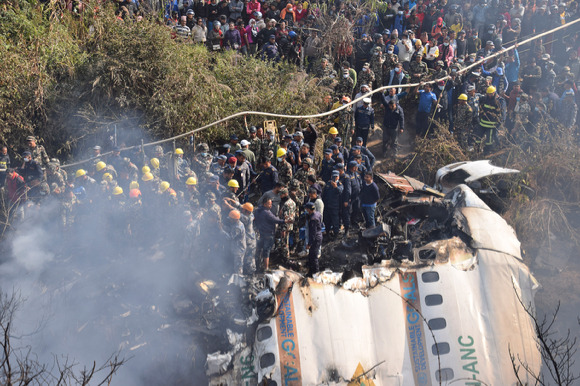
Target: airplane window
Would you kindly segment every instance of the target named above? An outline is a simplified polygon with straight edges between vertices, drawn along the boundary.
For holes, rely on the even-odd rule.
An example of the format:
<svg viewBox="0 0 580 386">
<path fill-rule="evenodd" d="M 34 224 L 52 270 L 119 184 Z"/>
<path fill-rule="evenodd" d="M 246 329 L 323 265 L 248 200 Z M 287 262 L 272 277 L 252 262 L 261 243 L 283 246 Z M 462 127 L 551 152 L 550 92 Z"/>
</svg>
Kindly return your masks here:
<svg viewBox="0 0 580 386">
<path fill-rule="evenodd" d="M 260 357 L 260 367 L 263 369 L 271 366 L 275 364 L 275 355 L 272 353 L 266 353 Z"/>
<path fill-rule="evenodd" d="M 446 326 L 446 320 L 443 318 L 435 318 L 428 321 L 428 326 L 433 330 L 437 330 L 444 329 Z"/>
<path fill-rule="evenodd" d="M 446 342 L 440 342 L 432 345 L 432 351 L 433 355 L 437 355 L 437 354 L 441 355 L 448 354 L 450 351 L 450 345 Z"/>
<path fill-rule="evenodd" d="M 269 339 L 272 335 L 272 330 L 270 326 L 266 326 L 264 327 L 259 329 L 256 334 L 257 336 L 257 340 L 260 342 L 265 341 L 263 340 Z"/>
<path fill-rule="evenodd" d="M 444 368 L 436 371 L 436 380 L 439 382 L 448 381 L 453 379 L 454 375 L 453 369 L 449 368 Z"/>
<path fill-rule="evenodd" d="M 439 280 L 439 276 L 438 272 L 432 271 L 430 272 L 426 272 L 422 273 L 422 280 L 424 283 L 428 283 L 435 282 Z"/>
<path fill-rule="evenodd" d="M 437 294 L 432 294 L 434 295 L 427 295 L 425 298 L 425 304 L 428 306 L 434 306 L 442 304 L 443 300 L 441 295 Z"/>
</svg>

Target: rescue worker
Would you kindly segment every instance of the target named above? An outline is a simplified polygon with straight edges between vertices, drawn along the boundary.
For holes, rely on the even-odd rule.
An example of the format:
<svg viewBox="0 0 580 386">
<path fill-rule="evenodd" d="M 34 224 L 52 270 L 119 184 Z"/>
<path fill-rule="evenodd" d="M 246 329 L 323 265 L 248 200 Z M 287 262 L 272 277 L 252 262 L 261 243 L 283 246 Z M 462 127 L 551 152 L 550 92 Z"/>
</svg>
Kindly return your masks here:
<svg viewBox="0 0 580 386">
<path fill-rule="evenodd" d="M 322 193 L 322 199 L 324 203 L 324 219 L 326 227 L 326 230 L 331 238 L 336 238 L 336 237 L 340 231 L 340 214 L 341 198 L 344 188 L 341 182 L 339 181 L 340 177 L 340 172 L 334 169 L 330 181 L 326 184 Z"/>
<path fill-rule="evenodd" d="M 331 127 L 327 135 L 323 146 L 325 150 L 326 149 L 327 149 L 334 144 L 334 140 L 337 136 L 339 133 L 337 128 L 335 127 Z"/>
<path fill-rule="evenodd" d="M 361 210 L 363 214 L 365 221 L 365 225 L 367 229 L 371 228 L 375 226 L 375 212 L 378 200 L 380 199 L 380 196 L 378 187 L 375 182 L 374 184 L 372 172 L 367 172 L 364 176 L 364 181 L 361 186 L 360 198 L 360 202 Z"/>
<path fill-rule="evenodd" d="M 37 145 L 35 136 L 27 136 L 27 142 L 28 150 L 31 154 L 31 158 L 43 169 L 48 166 L 50 160 L 45 149 L 42 145 Z"/>
<path fill-rule="evenodd" d="M 354 80 L 351 78 L 349 70 L 346 69 L 342 71 L 342 76 L 335 87 L 334 92 L 335 97 L 340 98 L 344 96 L 351 97 L 354 86 Z"/>
<path fill-rule="evenodd" d="M 319 257 L 321 252 L 322 238 L 323 240 L 322 229 L 322 217 L 320 212 L 316 211 L 314 203 L 310 202 L 304 206 L 307 212 L 308 224 L 308 231 L 309 235 L 306 247 L 308 251 L 309 269 L 308 276 L 312 277 L 316 273 L 319 271 Z"/>
<path fill-rule="evenodd" d="M 240 211 L 234 209 L 229 212 L 228 218 L 230 222 L 226 228 L 226 234 L 228 235 L 231 259 L 233 259 L 233 272 L 240 275 L 244 274 L 244 266 L 245 264 L 244 259 L 246 252 L 246 233 L 244 225 L 240 220 L 241 216 Z"/>
<path fill-rule="evenodd" d="M 398 139 L 398 135 L 404 131 L 404 112 L 402 108 L 395 100 L 391 99 L 385 106 L 385 110 L 383 122 L 383 140 L 382 147 L 383 157 L 387 157 L 387 152 L 390 148 L 393 157 L 397 156 L 399 146 Z M 383 100 L 384 105 L 384 97 Z"/>
<path fill-rule="evenodd" d="M 265 199 L 260 207 L 254 212 L 255 220 L 255 224 L 258 231 L 258 239 L 255 259 L 257 267 L 257 271 L 261 273 L 269 269 L 269 259 L 270 253 L 274 245 L 275 239 L 276 225 L 285 223 L 285 220 L 277 217 L 271 212 L 272 204 L 272 199 Z"/>
<path fill-rule="evenodd" d="M 280 253 L 284 258 L 288 259 L 290 254 L 289 247 L 289 237 L 293 230 L 293 226 L 295 219 L 297 208 L 297 206 L 290 196 L 288 188 L 282 188 L 280 191 L 280 198 L 281 200 L 279 213 L 278 217 L 287 221 L 283 224 L 280 224 L 278 228 Z"/>
<path fill-rule="evenodd" d="M 466 94 L 460 94 L 458 98 L 458 104 L 455 109 L 454 128 L 454 133 L 458 141 L 463 147 L 467 147 L 472 126 L 473 114 L 472 108 L 467 103 L 468 98 Z"/>
<path fill-rule="evenodd" d="M 278 181 L 278 172 L 276 168 L 271 165 L 271 159 L 268 157 L 263 157 L 261 161 L 262 167 L 262 171 L 258 177 L 257 177 L 256 181 L 259 185 L 262 192 L 263 193 L 273 189 L 275 185 Z"/>
<path fill-rule="evenodd" d="M 292 180 L 293 173 L 292 170 L 292 165 L 287 161 L 286 157 L 287 151 L 283 148 L 279 148 L 277 151 L 277 162 L 278 175 L 279 181 L 286 185 Z"/>
<path fill-rule="evenodd" d="M 371 106 L 371 98 L 363 98 L 363 106 L 356 109 L 354 114 L 355 128 L 355 132 L 350 134 L 354 134 L 354 137 L 361 137 L 363 140 L 363 146 L 366 146 L 367 141 L 370 130 L 374 129 L 374 123 L 375 115 L 374 110 Z"/>
<path fill-rule="evenodd" d="M 299 181 L 302 185 L 303 189 L 307 189 L 308 185 L 307 180 L 309 175 L 310 176 L 314 176 L 317 174 L 312 166 L 312 160 L 309 158 L 305 158 L 302 162 L 302 168 L 298 169 L 294 178 Z"/>
<path fill-rule="evenodd" d="M 476 134 L 479 140 L 483 145 L 486 150 L 490 150 L 497 140 L 497 133 L 501 124 L 505 121 L 507 110 L 505 100 L 497 95 L 495 86 L 489 86 L 486 91 L 486 96 L 480 101 L 479 122 L 478 131 Z"/>
</svg>

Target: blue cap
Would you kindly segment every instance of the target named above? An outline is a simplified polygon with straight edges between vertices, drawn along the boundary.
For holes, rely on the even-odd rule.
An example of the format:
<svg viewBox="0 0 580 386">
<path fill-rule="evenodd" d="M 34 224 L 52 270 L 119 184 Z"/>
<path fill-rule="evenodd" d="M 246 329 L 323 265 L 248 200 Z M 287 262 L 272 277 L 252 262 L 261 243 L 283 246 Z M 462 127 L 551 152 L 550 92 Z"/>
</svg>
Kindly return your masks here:
<svg viewBox="0 0 580 386">
<path fill-rule="evenodd" d="M 386 29 L 381 33 L 384 35 L 390 35 L 390 31 L 387 29 Z"/>
<path fill-rule="evenodd" d="M 337 136 L 334 140 L 334 142 L 342 142 L 342 138 Z"/>
<path fill-rule="evenodd" d="M 210 182 L 219 182 L 219 177 L 215 175 L 212 175 L 209 179 Z"/>
<path fill-rule="evenodd" d="M 339 176 L 340 176 L 340 172 L 338 170 L 334 170 L 332 173 L 332 177 Z"/>
<path fill-rule="evenodd" d="M 242 154 L 244 154 L 242 150 L 236 150 L 235 155 Z"/>
<path fill-rule="evenodd" d="M 336 164 L 335 164 L 334 168 L 337 169 L 344 169 L 344 164 L 342 163 L 338 163 Z"/>
<path fill-rule="evenodd" d="M 353 145 L 352 150 L 359 150 L 360 152 L 361 148 L 361 147 L 357 145 L 358 146 L 354 146 Z"/>
<path fill-rule="evenodd" d="M 230 136 L 230 140 L 238 140 L 238 136 L 235 134 L 231 134 Z"/>
<path fill-rule="evenodd" d="M 231 147 L 231 145 L 226 143 L 226 144 L 223 145 L 224 148 L 230 149 Z"/>
<path fill-rule="evenodd" d="M 217 157 L 219 158 L 218 159 L 225 161 L 227 160 L 227 157 L 225 155 L 221 155 Z"/>
<path fill-rule="evenodd" d="M 329 148 L 324 150 L 324 154 L 332 154 L 332 150 Z"/>
<path fill-rule="evenodd" d="M 364 142 L 362 137 L 356 137 L 355 142 Z"/>
<path fill-rule="evenodd" d="M 355 161 L 350 161 L 348 164 L 348 166 L 349 168 L 357 166 L 358 168 L 358 163 Z"/>
<path fill-rule="evenodd" d="M 309 202 L 305 204 L 305 208 L 308 209 L 314 209 L 315 207 L 314 203 L 310 202 Z"/>
<path fill-rule="evenodd" d="M 362 36 L 364 38 L 368 36 L 368 35 L 363 33 Z"/>
<path fill-rule="evenodd" d="M 27 156 L 31 156 L 31 152 L 29 151 L 24 151 L 22 154 L 23 157 Z"/>
<path fill-rule="evenodd" d="M 277 37 L 275 35 L 271 35 L 270 34 L 269 39 L 274 39 Z"/>
<path fill-rule="evenodd" d="M 337 150 L 338 150 L 338 146 L 337 145 L 334 145 L 330 146 L 330 148 L 332 151 Z"/>
</svg>

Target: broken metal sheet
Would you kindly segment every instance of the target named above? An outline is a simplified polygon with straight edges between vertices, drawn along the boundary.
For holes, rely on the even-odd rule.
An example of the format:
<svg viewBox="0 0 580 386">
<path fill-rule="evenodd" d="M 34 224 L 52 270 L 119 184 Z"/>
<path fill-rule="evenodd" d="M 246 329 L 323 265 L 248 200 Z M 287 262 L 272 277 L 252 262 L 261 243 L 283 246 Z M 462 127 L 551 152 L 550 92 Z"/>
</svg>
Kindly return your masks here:
<svg viewBox="0 0 580 386">
<path fill-rule="evenodd" d="M 383 181 L 391 188 L 400 192 L 406 195 L 414 192 L 427 193 L 437 196 L 442 196 L 441 193 L 433 189 L 424 183 L 418 180 L 411 177 L 405 176 L 399 176 L 391 172 L 387 173 L 376 173 L 377 176 Z"/>
<path fill-rule="evenodd" d="M 490 160 L 480 160 L 476 161 L 472 161 L 460 162 L 444 166 L 437 171 L 435 181 L 435 188 L 445 193 L 451 190 L 456 186 L 463 183 L 468 184 L 486 177 L 494 175 L 519 173 L 519 170 L 504 168 L 492 165 Z"/>
<path fill-rule="evenodd" d="M 517 292 L 525 303 L 532 301 L 535 282 L 525 266 L 511 256 L 497 251 L 480 250 L 476 253 L 478 263 L 468 270 L 461 270 L 450 263 L 408 269 L 404 272 L 394 270 L 391 278 L 364 293 L 355 292 L 335 285 L 318 283 L 311 279 L 307 298 L 300 289 L 300 283 L 282 299 L 277 316 L 258 326 L 255 347 L 258 381 L 273 380 L 280 385 L 345 384 L 352 380 L 359 365 L 367 370 L 378 364 L 368 376 L 377 386 L 397 384 L 432 385 L 465 379 L 490 385 L 508 385 L 516 382 L 511 365 L 508 348 L 523 359 L 535 370 L 540 369 L 540 356 L 535 344 L 533 323 L 519 303 L 512 281 L 517 282 Z M 313 311 L 310 304 L 317 304 Z M 343 381 L 334 383 L 337 378 Z"/>
</svg>

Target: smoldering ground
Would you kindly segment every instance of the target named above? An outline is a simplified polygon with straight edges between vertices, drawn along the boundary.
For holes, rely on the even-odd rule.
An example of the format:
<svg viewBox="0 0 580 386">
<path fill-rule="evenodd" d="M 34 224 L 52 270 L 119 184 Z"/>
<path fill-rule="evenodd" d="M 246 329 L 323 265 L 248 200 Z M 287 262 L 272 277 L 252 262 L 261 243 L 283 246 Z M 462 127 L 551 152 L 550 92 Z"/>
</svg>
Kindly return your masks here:
<svg viewBox="0 0 580 386">
<path fill-rule="evenodd" d="M 194 249 L 192 254 L 183 254 L 183 233 L 184 225 L 181 208 L 149 210 L 157 214 L 143 218 L 141 233 L 128 236 L 115 221 L 119 213 L 111 213 L 106 199 L 93 205 L 68 228 L 60 226 L 61 202 L 49 197 L 41 205 L 26 208 L 24 220 L 14 220 L 13 229 L 2 242 L 3 256 L 0 265 L 1 290 L 6 294 L 16 292 L 21 299 L 12 328 L 12 346 L 29 347 L 40 363 L 53 364 L 55 359 L 75 361 L 77 370 L 105 363 L 112 354 L 118 353 L 121 358 L 129 359 L 113 378 L 113 385 L 204 384 L 205 352 L 215 350 L 215 339 L 222 331 L 217 329 L 213 338 L 205 333 L 205 323 L 200 317 L 205 299 L 204 294 L 194 288 L 196 281 L 210 277 L 219 281 L 220 273 L 229 270 L 216 252 L 210 256 Z M 216 234 L 216 244 L 222 242 Z"/>
</svg>

